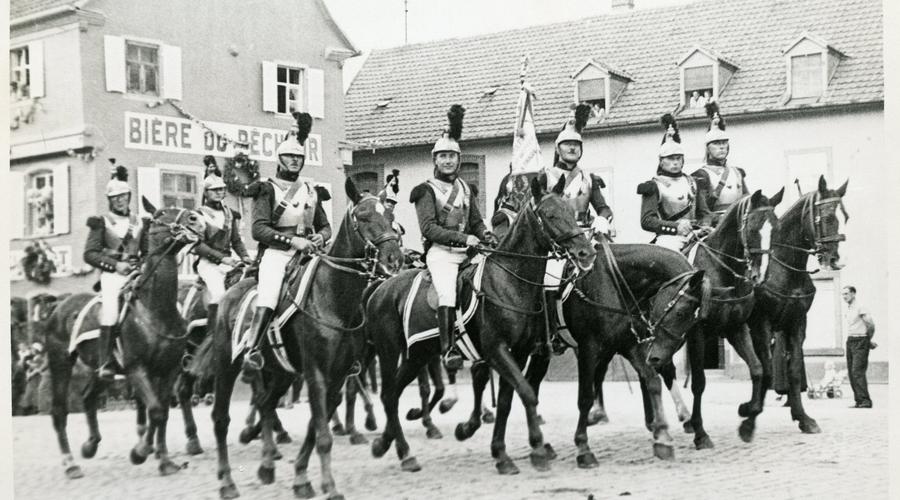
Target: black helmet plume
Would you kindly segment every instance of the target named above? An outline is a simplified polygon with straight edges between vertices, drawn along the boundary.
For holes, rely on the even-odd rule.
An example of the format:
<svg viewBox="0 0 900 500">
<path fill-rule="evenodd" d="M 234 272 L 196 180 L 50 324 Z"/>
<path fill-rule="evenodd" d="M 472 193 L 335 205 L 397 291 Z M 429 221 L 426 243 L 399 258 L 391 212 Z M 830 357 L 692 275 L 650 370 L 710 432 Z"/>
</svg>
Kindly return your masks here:
<svg viewBox="0 0 900 500">
<path fill-rule="evenodd" d="M 716 119 L 716 115 L 718 115 L 718 120 L 716 124 L 720 130 L 725 131 L 726 125 L 724 119 L 721 114 L 718 106 L 717 102 L 713 101 L 712 102 L 708 102 L 705 106 L 707 116 L 710 120 L 708 127 L 708 132 L 712 127 Z"/>
<path fill-rule="evenodd" d="M 296 121 L 297 129 L 297 140 L 301 145 L 305 145 L 305 142 L 311 130 L 313 122 L 312 116 L 308 113 L 302 112 L 294 112 L 293 115 Z"/>
<path fill-rule="evenodd" d="M 461 138 L 465 110 L 460 104 L 453 104 L 447 114 L 449 126 L 448 133 L 450 138 L 458 142 Z"/>
<path fill-rule="evenodd" d="M 674 132 L 671 139 L 678 143 L 681 143 L 680 135 L 677 123 L 675 118 L 671 113 L 667 113 L 661 116 L 660 122 L 663 126 L 664 130 L 664 135 L 661 144 L 666 142 L 668 135 L 668 130 L 670 126 L 674 129 Z"/>
<path fill-rule="evenodd" d="M 582 103 L 577 105 L 574 115 L 574 127 L 577 132 L 581 134 L 583 130 L 591 116 L 592 108 L 589 104 Z"/>
</svg>

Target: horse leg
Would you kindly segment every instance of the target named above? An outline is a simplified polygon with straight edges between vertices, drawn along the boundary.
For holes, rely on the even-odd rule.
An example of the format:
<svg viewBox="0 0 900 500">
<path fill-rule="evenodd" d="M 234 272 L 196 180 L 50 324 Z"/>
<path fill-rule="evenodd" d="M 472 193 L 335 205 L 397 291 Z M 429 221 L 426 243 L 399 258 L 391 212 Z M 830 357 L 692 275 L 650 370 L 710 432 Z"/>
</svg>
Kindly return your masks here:
<svg viewBox="0 0 900 500">
<path fill-rule="evenodd" d="M 75 462 L 71 452 L 67 434 L 68 398 L 72 364 L 63 348 L 56 349 L 56 347 L 48 349 L 48 366 L 51 374 L 52 394 L 52 406 L 51 410 L 53 426 L 57 436 L 58 443 L 63 459 L 64 472 L 68 479 L 77 479 L 83 477 L 83 473 L 80 467 Z M 48 342 L 48 346 L 53 345 Z"/>
<path fill-rule="evenodd" d="M 577 449 L 576 461 L 579 468 L 596 468 L 599 464 L 589 445 L 587 430 L 589 423 L 589 417 L 594 401 L 594 394 L 595 372 L 600 364 L 604 370 L 607 363 L 597 363 L 598 350 L 596 344 L 590 339 L 586 339 L 579 347 L 577 351 L 578 385 L 578 404 L 579 415 L 574 438 Z"/>
<path fill-rule="evenodd" d="M 771 337 L 771 331 L 770 326 L 767 320 L 763 318 L 751 318 L 748 324 L 750 329 L 750 337 L 753 345 L 753 349 L 759 361 L 762 368 L 762 373 L 759 392 L 760 412 L 764 411 L 764 402 L 767 391 L 771 387 L 773 378 L 772 356 L 770 347 Z M 751 429 L 755 429 L 755 423 L 756 419 L 759 414 L 752 414 L 747 416 L 746 421 L 740 425 L 745 425 Z"/>
<path fill-rule="evenodd" d="M 499 388 L 497 398 L 496 418 L 492 437 L 491 448 L 491 452 L 492 456 L 495 460 L 495 465 L 498 471 L 502 475 L 513 475 L 519 473 L 519 469 L 508 455 L 506 449 L 504 437 L 509 415 L 514 388 L 505 378 L 501 377 L 499 383 Z"/>
<path fill-rule="evenodd" d="M 534 393 L 536 401 L 539 401 L 539 395 L 540 385 L 547 373 L 551 356 L 550 351 L 543 349 L 531 356 L 528 365 L 525 376 Z M 549 443 L 545 443 L 544 447 L 548 447 L 548 451 L 555 459 L 555 453 Z M 539 413 L 537 417 L 539 425 L 544 425 L 545 421 Z"/>
<path fill-rule="evenodd" d="M 594 382 L 594 389 L 596 392 L 596 398 L 588 414 L 587 425 L 590 426 L 598 424 L 607 424 L 609 420 L 605 407 L 603 393 L 603 384 L 607 370 L 614 353 L 610 351 L 608 355 L 601 353 L 595 369 Z"/>
<path fill-rule="evenodd" d="M 358 391 L 365 390 L 357 381 L 359 380 L 358 376 L 351 376 L 347 378 L 345 386 L 346 391 L 345 400 L 346 409 L 345 410 L 345 417 L 346 427 L 350 437 L 350 443 L 353 445 L 367 444 L 368 442 L 365 436 L 358 431 L 355 425 L 355 411 Z"/>
<path fill-rule="evenodd" d="M 428 378 L 429 374 L 427 369 L 429 362 L 419 370 L 417 377 L 419 381 L 419 394 L 421 402 L 421 416 L 422 424 L 426 429 L 426 435 L 428 439 L 440 439 L 444 436 L 433 423 L 430 413 L 433 406 L 430 400 L 430 386 Z M 439 357 L 433 355 L 432 359 L 440 360 Z M 440 371 L 437 376 L 440 378 Z M 435 402 L 439 400 L 438 397 Z"/>
<path fill-rule="evenodd" d="M 311 455 L 316 443 L 316 432 L 315 423 L 312 417 L 310 417 L 305 438 L 299 450 L 294 463 L 295 475 L 292 487 L 296 498 L 300 498 L 309 499 L 315 497 L 315 492 L 308 477 L 308 466 Z"/>
<path fill-rule="evenodd" d="M 149 416 L 155 424 L 156 430 L 156 455 L 159 460 L 159 464 L 158 468 L 161 475 L 165 476 L 173 474 L 181 470 L 181 467 L 175 464 L 169 457 L 166 439 L 167 424 L 169 415 L 170 407 L 169 403 L 173 396 L 173 391 L 176 375 L 166 375 L 162 376 L 157 379 L 157 394 L 161 395 L 159 409 L 149 408 Z"/>
<path fill-rule="evenodd" d="M 193 413 L 192 407 L 193 389 L 197 379 L 186 370 L 182 371 L 176 382 L 176 390 L 181 408 L 185 429 L 185 434 L 187 438 L 186 451 L 189 455 L 197 455 L 203 453 L 197 434 L 197 428 Z"/>
<path fill-rule="evenodd" d="M 805 368 L 803 356 L 802 344 L 805 339 L 806 319 L 805 315 L 796 321 L 793 330 L 785 333 L 790 344 L 789 379 L 790 384 L 789 397 L 792 419 L 798 421 L 798 426 L 803 433 L 816 434 L 822 431 L 815 420 L 806 414 L 802 404 L 801 391 Z"/>
<path fill-rule="evenodd" d="M 409 409 L 406 415 L 406 420 L 411 421 L 421 419 L 423 414 L 425 405 L 428 403 L 428 396 L 430 393 L 430 386 L 426 369 L 423 367 L 417 375 L 417 379 L 420 398 L 422 400 L 419 407 Z"/>
<path fill-rule="evenodd" d="M 460 441 L 470 438 L 480 428 L 482 421 L 481 417 L 483 405 L 482 400 L 484 390 L 490 375 L 490 367 L 485 361 L 472 364 L 470 371 L 472 376 L 473 396 L 473 409 L 468 420 L 457 425 L 455 432 L 455 437 Z"/>
<path fill-rule="evenodd" d="M 666 387 L 675 406 L 679 422 L 683 423 L 683 428 L 686 433 L 692 433 L 693 429 L 690 422 L 691 414 L 686 405 L 680 390 L 676 381 L 676 370 L 674 361 L 665 365 L 658 370 Z"/>
<path fill-rule="evenodd" d="M 415 379 L 425 363 L 420 359 L 425 356 L 410 356 L 401 363 L 395 374 L 390 372 L 390 364 L 379 358 L 382 375 L 382 401 L 385 407 L 387 422 L 383 435 L 373 441 L 372 450 L 374 456 L 379 457 L 383 455 L 390 446 L 391 441 L 395 441 L 395 448 L 403 471 L 416 472 L 422 469 L 415 457 L 410 455 L 410 449 L 402 429 L 398 414 L 398 400 L 404 388 Z"/>
<path fill-rule="evenodd" d="M 143 401 L 139 398 L 135 401 L 136 413 L 136 427 L 137 433 L 139 438 L 141 438 L 146 434 L 147 430 L 147 412 L 146 407 Z"/>
<path fill-rule="evenodd" d="M 703 364 L 705 347 L 704 337 L 705 333 L 702 325 L 692 329 L 687 335 L 688 349 L 691 371 L 691 385 L 693 397 L 693 406 L 691 420 L 691 425 L 694 430 L 694 443 L 697 450 L 714 448 L 714 444 L 704 429 L 701 410 L 702 400 L 702 395 L 705 390 L 706 381 Z"/>
<path fill-rule="evenodd" d="M 262 460 L 257 472 L 258 477 L 262 484 L 272 484 L 275 479 L 275 462 L 278 451 L 273 437 L 274 433 L 275 421 L 277 420 L 276 409 L 279 400 L 288 390 L 291 381 L 289 377 L 275 376 L 267 385 L 267 389 L 258 400 L 258 407 L 260 418 L 262 444 Z"/>
<path fill-rule="evenodd" d="M 144 462 L 153 450 L 153 438 L 159 423 L 161 402 L 157 398 L 157 393 L 148 376 L 145 367 L 139 366 L 128 374 L 132 386 L 137 395 L 143 402 L 149 417 L 149 426 L 147 431 L 131 451 L 130 456 L 131 462 L 136 465 Z M 168 404 L 168 398 L 164 403 Z"/>
<path fill-rule="evenodd" d="M 641 378 L 642 391 L 649 406 L 651 418 L 649 422 L 649 429 L 653 434 L 653 452 L 658 459 L 668 460 L 674 459 L 674 451 L 673 440 L 669 432 L 662 401 L 662 383 L 661 376 L 645 362 L 645 355 L 642 355 L 640 347 L 636 345 L 627 353 L 627 358 Z M 675 366 L 670 364 L 673 371 Z"/>
<path fill-rule="evenodd" d="M 328 427 L 329 421 L 329 415 L 335 413 L 337 401 L 329 406 L 329 400 L 339 399 L 340 393 L 340 385 L 336 384 L 337 388 L 332 388 L 319 366 L 308 356 L 304 356 L 304 372 L 308 388 L 312 417 L 315 423 L 315 431 L 316 451 L 319 456 L 322 482 L 321 486 L 322 492 L 330 498 L 344 498 L 336 492 L 335 483 L 331 468 L 331 450 L 333 443 L 333 437 Z"/>
<path fill-rule="evenodd" d="M 215 395 L 211 417 L 213 422 L 217 445 L 217 476 L 220 486 L 219 490 L 220 498 L 225 499 L 237 498 L 239 494 L 231 474 L 227 445 L 227 435 L 230 422 L 229 408 L 233 390 L 238 373 L 238 365 L 222 359 L 219 364 L 214 384 L 214 391 Z M 256 410 L 252 409 L 251 414 Z"/>
<path fill-rule="evenodd" d="M 446 388 L 443 379 L 443 375 L 444 371 L 439 358 L 431 361 L 428 366 L 428 370 L 435 387 L 435 393 L 431 403 L 431 411 L 437 405 L 441 414 L 446 413 L 452 409 L 458 401 L 458 397 L 456 392 L 455 377 L 451 384 L 448 372 L 448 383 L 453 389 L 452 394 L 445 398 Z"/>
<path fill-rule="evenodd" d="M 89 438 L 82 444 L 81 451 L 82 458 L 89 459 L 94 457 L 98 448 L 99 443 L 102 438 L 99 431 L 99 427 L 97 418 L 98 400 L 99 395 L 105 388 L 106 384 L 92 371 L 88 382 L 84 389 L 82 398 L 85 416 L 89 427 Z"/>
<path fill-rule="evenodd" d="M 762 383 L 762 365 L 754 350 L 747 325 L 743 325 L 732 331 L 726 337 L 737 353 L 745 362 L 748 366 L 752 383 L 751 401 L 740 404 L 738 410 L 738 414 L 746 419 L 739 425 L 739 435 L 744 442 L 752 442 L 755 426 L 755 420 L 748 417 L 759 415 L 762 411 L 761 387 Z"/>
<path fill-rule="evenodd" d="M 245 427 L 241 431 L 239 435 L 239 442 L 246 444 L 259 437 L 261 430 L 261 423 L 257 421 L 256 417 L 258 412 L 258 405 L 256 401 L 256 397 L 251 397 L 250 406 L 247 416 L 245 419 Z"/>
</svg>

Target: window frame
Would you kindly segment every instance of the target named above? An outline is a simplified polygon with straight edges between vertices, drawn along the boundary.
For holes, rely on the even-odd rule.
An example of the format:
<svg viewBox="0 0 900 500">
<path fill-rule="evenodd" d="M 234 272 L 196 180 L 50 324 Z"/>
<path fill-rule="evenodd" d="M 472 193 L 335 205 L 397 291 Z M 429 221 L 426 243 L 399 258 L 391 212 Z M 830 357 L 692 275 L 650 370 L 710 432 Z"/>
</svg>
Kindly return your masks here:
<svg viewBox="0 0 900 500">
<path fill-rule="evenodd" d="M 26 181 L 26 193 L 35 188 L 35 184 L 38 178 L 48 178 L 51 189 L 51 208 L 53 215 L 50 219 L 49 228 L 49 232 L 43 233 L 36 233 L 34 230 L 35 226 L 34 219 L 36 216 L 34 208 L 26 198 L 25 215 L 25 238 L 39 238 L 52 236 L 56 234 L 55 229 L 55 222 L 56 210 L 54 206 L 54 199 L 52 193 L 55 188 L 55 181 L 54 183 L 55 172 L 49 168 L 41 168 L 27 172 L 25 177 Z"/>
<path fill-rule="evenodd" d="M 827 63 L 824 51 L 815 51 L 811 52 L 793 53 L 786 54 L 788 70 L 788 88 L 791 99 L 817 100 L 824 95 L 827 85 L 825 79 L 825 73 L 827 70 Z M 818 83 L 817 87 L 818 93 L 807 95 L 797 95 L 795 91 L 794 72 L 794 65 L 795 59 L 801 58 L 806 59 L 810 59 L 814 56 L 818 58 Z M 817 71 L 808 71 L 811 75 Z"/>
<path fill-rule="evenodd" d="M 306 111 L 308 107 L 308 93 L 307 89 L 308 85 L 306 81 L 308 69 L 302 65 L 296 65 L 279 61 L 274 61 L 275 65 L 275 97 L 276 115 L 292 117 L 292 113 L 290 106 L 290 102 L 296 102 L 298 106 L 294 111 Z M 279 111 L 279 99 L 278 94 L 281 87 L 285 87 L 285 111 Z M 297 87 L 299 90 L 299 99 L 291 100 L 288 98 L 289 92 L 292 87 Z M 290 83 L 290 72 L 294 70 L 298 72 L 297 84 Z M 284 82 L 279 81 L 278 76 L 278 71 L 283 68 L 288 81 Z"/>
<path fill-rule="evenodd" d="M 164 167 L 160 167 L 159 178 L 159 192 L 160 202 L 162 206 L 172 206 L 165 203 L 165 197 L 173 197 L 179 200 L 179 208 L 197 209 L 202 203 L 202 192 L 201 188 L 202 176 L 193 171 L 172 169 Z M 185 207 L 183 202 L 190 197 L 184 192 L 177 191 L 177 185 L 174 193 L 165 189 L 165 175 L 180 176 L 188 176 L 193 178 L 195 191 L 190 198 L 193 202 L 193 207 Z"/>
<path fill-rule="evenodd" d="M 486 189 L 486 178 L 485 155 L 467 154 L 461 154 L 460 159 L 459 173 L 462 178 L 463 164 L 474 164 L 477 166 L 478 186 L 478 207 L 483 219 L 485 217 L 486 211 L 486 202 L 487 196 L 485 191 Z"/>
<path fill-rule="evenodd" d="M 23 95 L 22 87 L 18 84 L 20 80 L 16 80 L 17 86 L 15 96 L 10 102 L 14 104 L 30 100 L 32 94 L 31 90 L 32 68 L 32 56 L 29 44 L 23 44 L 9 48 L 10 56 L 11 60 L 13 52 L 23 52 L 25 56 L 26 61 L 24 65 L 14 66 L 10 59 L 10 84 L 14 83 L 13 76 L 14 73 L 23 73 L 28 95 Z"/>
<path fill-rule="evenodd" d="M 128 37 L 124 37 L 125 51 L 125 86 L 126 94 L 145 97 L 160 97 L 162 94 L 161 90 L 162 80 L 162 44 Z M 141 49 L 151 49 L 156 52 L 155 71 L 155 91 L 150 91 L 146 90 L 146 79 L 145 66 L 149 66 L 152 64 L 140 60 Z M 139 89 L 132 88 L 129 67 L 137 63 L 139 72 Z M 128 52 L 131 45 L 138 49 L 138 60 L 133 60 L 129 58 Z"/>
<path fill-rule="evenodd" d="M 357 175 L 368 174 L 375 174 L 377 177 L 376 185 L 377 191 L 370 194 L 376 195 L 384 185 L 385 181 L 385 168 L 384 164 L 365 164 L 359 165 L 345 166 L 345 176 L 352 179 L 356 182 L 355 178 Z M 357 185 L 359 192 L 363 192 L 362 186 Z"/>
<path fill-rule="evenodd" d="M 575 103 L 587 103 L 593 105 L 597 105 L 598 101 L 602 101 L 601 108 L 608 112 L 609 95 L 610 91 L 610 83 L 609 76 L 603 77 L 595 77 L 575 78 Z M 598 81 L 602 81 L 601 85 L 603 89 L 603 99 L 590 99 L 586 98 L 581 95 L 581 82 Z"/>
</svg>

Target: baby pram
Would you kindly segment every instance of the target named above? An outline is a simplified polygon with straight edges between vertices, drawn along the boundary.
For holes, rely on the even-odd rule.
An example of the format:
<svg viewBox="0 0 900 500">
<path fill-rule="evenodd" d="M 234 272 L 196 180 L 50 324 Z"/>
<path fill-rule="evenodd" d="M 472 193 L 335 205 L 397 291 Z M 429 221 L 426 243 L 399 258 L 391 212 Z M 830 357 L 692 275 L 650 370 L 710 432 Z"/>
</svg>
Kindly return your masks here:
<svg viewBox="0 0 900 500">
<path fill-rule="evenodd" d="M 808 397 L 811 399 L 821 399 L 826 397 L 830 399 L 842 397 L 842 393 L 841 386 L 844 382 L 847 375 L 846 368 L 836 372 L 827 370 L 825 375 L 819 385 L 811 386 L 808 390 Z"/>
</svg>

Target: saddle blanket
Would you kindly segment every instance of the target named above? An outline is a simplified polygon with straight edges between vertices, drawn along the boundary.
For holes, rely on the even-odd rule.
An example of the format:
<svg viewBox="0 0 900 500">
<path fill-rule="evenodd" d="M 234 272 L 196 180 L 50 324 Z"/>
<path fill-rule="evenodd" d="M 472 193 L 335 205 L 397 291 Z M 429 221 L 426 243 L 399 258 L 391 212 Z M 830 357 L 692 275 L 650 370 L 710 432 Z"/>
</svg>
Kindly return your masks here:
<svg viewBox="0 0 900 500">
<path fill-rule="evenodd" d="M 69 355 L 73 354 L 81 343 L 99 338 L 100 332 L 99 328 L 94 328 L 87 330 L 82 330 L 85 326 L 85 322 L 91 315 L 94 319 L 93 324 L 99 324 L 101 301 L 101 296 L 98 294 L 85 304 L 78 313 L 75 320 L 70 337 L 68 349 Z M 120 366 L 123 366 L 123 361 L 121 337 L 116 339 L 113 351 L 113 355 Z M 127 311 L 127 302 L 123 300 L 117 322 L 121 323 Z"/>
<path fill-rule="evenodd" d="M 432 282 L 430 272 L 422 269 L 414 278 L 407 296 L 401 306 L 402 322 L 407 341 L 407 350 L 415 343 L 440 336 L 437 322 L 437 295 Z M 472 265 L 462 269 L 459 274 L 457 284 L 458 295 L 456 317 L 456 345 L 469 361 L 479 361 L 481 357 L 464 328 L 475 315 L 479 302 L 477 295 L 481 288 L 485 260 L 481 255 L 472 260 Z"/>
<path fill-rule="evenodd" d="M 208 321 L 206 317 L 197 317 L 191 320 L 192 314 L 201 298 L 205 287 L 202 281 L 198 279 L 188 290 L 183 301 L 178 304 L 178 309 L 183 318 L 188 321 L 187 331 L 190 332 L 197 328 L 206 326 Z M 196 313 L 201 314 L 206 314 L 206 308 L 202 308 Z"/>
</svg>

